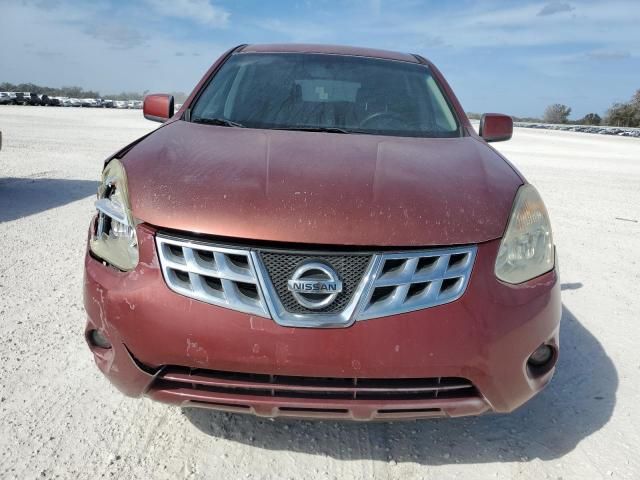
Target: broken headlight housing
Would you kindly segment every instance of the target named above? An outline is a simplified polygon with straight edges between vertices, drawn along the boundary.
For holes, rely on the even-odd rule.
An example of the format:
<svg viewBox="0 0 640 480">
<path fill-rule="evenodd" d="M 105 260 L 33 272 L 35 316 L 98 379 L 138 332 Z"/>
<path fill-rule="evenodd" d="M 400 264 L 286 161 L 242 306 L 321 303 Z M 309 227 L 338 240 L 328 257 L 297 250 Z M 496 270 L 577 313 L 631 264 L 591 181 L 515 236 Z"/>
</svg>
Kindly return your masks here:
<svg viewBox="0 0 640 480">
<path fill-rule="evenodd" d="M 95 204 L 98 211 L 98 217 L 90 241 L 90 248 L 93 254 L 115 267 L 124 271 L 132 270 L 137 265 L 139 257 L 138 250 L 138 244 L 134 219 L 131 213 L 125 169 L 119 160 L 115 159 L 108 163 L 103 172 L 102 181 L 98 191 L 98 199 Z"/>
<path fill-rule="evenodd" d="M 495 266 L 495 274 L 500 280 L 512 284 L 524 283 L 553 269 L 555 260 L 554 247 L 550 223 L 547 211 L 541 198 L 537 191 L 532 185 L 526 184 L 519 188 L 516 196 L 507 228 L 499 249 Z"/>
</svg>

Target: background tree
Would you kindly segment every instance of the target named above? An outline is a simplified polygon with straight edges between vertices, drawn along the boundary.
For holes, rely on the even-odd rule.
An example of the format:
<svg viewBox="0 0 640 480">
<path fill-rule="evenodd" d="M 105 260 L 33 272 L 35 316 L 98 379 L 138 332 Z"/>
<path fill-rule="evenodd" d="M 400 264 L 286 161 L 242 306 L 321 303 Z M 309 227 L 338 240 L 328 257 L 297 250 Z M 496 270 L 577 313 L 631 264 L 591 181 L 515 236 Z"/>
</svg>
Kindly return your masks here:
<svg viewBox="0 0 640 480">
<path fill-rule="evenodd" d="M 606 122 L 608 125 L 625 127 L 640 127 L 640 106 L 637 107 L 631 103 L 616 103 L 607 111 Z"/>
<path fill-rule="evenodd" d="M 635 106 L 635 107 L 640 109 L 640 89 L 638 89 L 632 97 L 630 103 Z"/>
<path fill-rule="evenodd" d="M 39 94 L 45 94 L 49 96 L 62 96 L 74 98 L 99 98 L 100 96 L 99 92 L 90 90 L 85 90 L 80 87 L 74 86 L 66 86 L 59 88 L 45 87 L 30 83 L 13 84 L 8 82 L 0 83 L 0 91 L 21 92 L 27 92 Z"/>
<path fill-rule="evenodd" d="M 59 96 L 73 98 L 107 98 L 115 100 L 142 100 L 149 91 L 139 92 L 122 92 L 117 94 L 107 95 L 101 95 L 99 91 L 87 90 L 77 86 L 65 86 L 58 88 L 47 87 L 29 83 L 14 84 L 7 82 L 2 82 L 0 85 L 0 91 L 15 92 L 27 92 L 39 94 L 45 94 L 49 96 Z M 170 92 L 174 95 L 176 103 L 183 103 L 187 96 L 185 92 Z"/>
<path fill-rule="evenodd" d="M 565 105 L 561 104 L 554 104 L 548 106 L 545 110 L 543 120 L 548 123 L 552 123 L 561 124 L 568 123 L 568 118 L 571 112 L 571 108 Z"/>
<path fill-rule="evenodd" d="M 579 124 L 586 125 L 600 125 L 602 120 L 600 116 L 596 113 L 590 113 L 586 115 L 582 119 L 578 121 Z"/>
<path fill-rule="evenodd" d="M 614 103 L 607 112 L 605 121 L 608 125 L 626 127 L 640 127 L 640 89 L 638 89 L 627 103 Z"/>
</svg>

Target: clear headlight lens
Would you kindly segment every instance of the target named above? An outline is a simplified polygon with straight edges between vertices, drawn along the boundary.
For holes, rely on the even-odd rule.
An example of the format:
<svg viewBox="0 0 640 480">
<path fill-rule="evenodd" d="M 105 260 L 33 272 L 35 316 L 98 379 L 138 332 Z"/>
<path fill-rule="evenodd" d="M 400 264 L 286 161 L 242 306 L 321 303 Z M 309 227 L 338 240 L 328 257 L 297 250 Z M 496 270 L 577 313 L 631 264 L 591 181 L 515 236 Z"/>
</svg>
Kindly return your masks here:
<svg viewBox="0 0 640 480">
<path fill-rule="evenodd" d="M 522 186 L 517 193 L 507 229 L 500 246 L 495 266 L 495 274 L 502 281 L 513 284 L 522 283 L 550 271 L 554 266 L 554 248 L 550 223 L 547 211 L 541 198 L 533 186 L 528 184 Z"/>
<path fill-rule="evenodd" d="M 133 269 L 137 265 L 139 257 L 138 252 L 138 245 L 134 221 L 129 202 L 126 174 L 122 163 L 116 159 L 108 163 L 103 172 L 102 183 L 99 189 L 96 204 L 98 211 L 98 218 L 94 232 L 90 240 L 90 249 L 97 256 L 119 269 L 127 271 Z"/>
</svg>

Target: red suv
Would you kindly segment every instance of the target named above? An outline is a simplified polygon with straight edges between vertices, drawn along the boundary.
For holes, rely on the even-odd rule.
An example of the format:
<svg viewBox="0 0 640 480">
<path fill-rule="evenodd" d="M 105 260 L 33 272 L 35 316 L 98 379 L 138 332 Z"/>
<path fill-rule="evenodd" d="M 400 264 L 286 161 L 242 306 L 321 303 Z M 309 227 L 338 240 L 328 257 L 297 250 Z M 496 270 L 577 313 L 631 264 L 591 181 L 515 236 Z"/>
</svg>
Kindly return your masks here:
<svg viewBox="0 0 640 480">
<path fill-rule="evenodd" d="M 242 45 L 227 52 L 211 68 L 175 115 L 170 95 L 148 95 L 144 102 L 145 117 L 164 122 L 161 127 L 107 159 L 90 230 L 85 266 L 86 339 L 99 368 L 126 396 L 143 396 L 173 404 L 273 416 L 340 418 L 361 420 L 473 415 L 488 411 L 509 412 L 531 398 L 550 381 L 557 359 L 561 300 L 554 246 L 547 211 L 535 188 L 486 142 L 510 139 L 512 118 L 496 114 L 484 114 L 477 135 L 443 76 L 421 56 L 366 49 L 311 45 Z"/>
</svg>

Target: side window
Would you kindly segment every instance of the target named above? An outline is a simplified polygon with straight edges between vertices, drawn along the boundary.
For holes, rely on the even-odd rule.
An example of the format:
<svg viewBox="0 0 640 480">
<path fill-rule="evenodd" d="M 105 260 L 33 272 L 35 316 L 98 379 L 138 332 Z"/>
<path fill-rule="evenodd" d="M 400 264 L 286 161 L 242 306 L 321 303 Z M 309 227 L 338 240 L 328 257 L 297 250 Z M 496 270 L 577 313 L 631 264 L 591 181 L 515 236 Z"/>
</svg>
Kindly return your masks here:
<svg viewBox="0 0 640 480">
<path fill-rule="evenodd" d="M 231 68 L 220 72 L 206 89 L 203 95 L 198 101 L 193 113 L 193 117 L 202 117 L 215 118 L 222 117 L 226 111 L 229 103 L 229 92 L 232 87 L 240 69 L 237 65 Z"/>
<path fill-rule="evenodd" d="M 234 112 L 234 108 L 236 105 L 236 100 L 238 96 L 239 85 L 243 82 L 248 67 L 241 67 L 237 69 L 237 73 L 230 84 L 229 90 L 226 96 L 226 101 L 224 105 L 224 118 L 231 118 Z"/>
<path fill-rule="evenodd" d="M 452 113 L 442 93 L 432 76 L 427 76 L 427 84 L 430 95 L 438 106 L 435 110 L 435 122 L 442 131 L 453 131 L 457 129 L 457 125 Z"/>
</svg>

